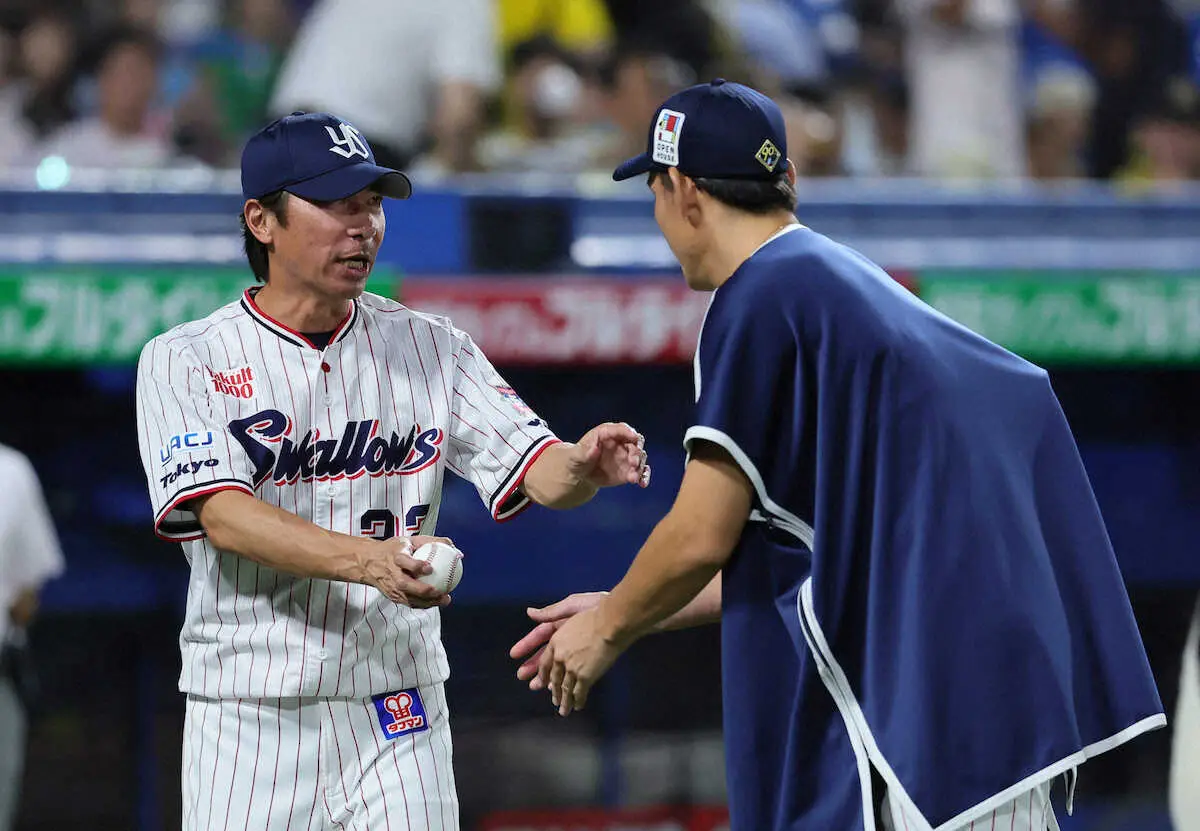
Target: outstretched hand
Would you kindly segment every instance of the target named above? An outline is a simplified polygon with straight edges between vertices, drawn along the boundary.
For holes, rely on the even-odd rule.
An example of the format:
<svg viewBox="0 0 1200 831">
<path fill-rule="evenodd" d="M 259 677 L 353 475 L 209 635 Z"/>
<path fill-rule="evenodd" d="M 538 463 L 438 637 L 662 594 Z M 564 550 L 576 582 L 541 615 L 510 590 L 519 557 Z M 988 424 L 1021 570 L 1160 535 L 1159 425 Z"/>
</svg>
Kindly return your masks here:
<svg viewBox="0 0 1200 831">
<path fill-rule="evenodd" d="M 644 437 L 627 424 L 608 422 L 592 428 L 575 444 L 569 462 L 570 472 L 579 479 L 599 488 L 630 484 L 647 487 L 650 481 L 651 472 L 644 447 Z"/>
<path fill-rule="evenodd" d="M 517 679 L 529 682 L 530 690 L 539 691 L 544 688 L 543 680 L 538 674 L 538 668 L 544 647 L 563 624 L 573 616 L 596 606 L 608 592 L 593 592 L 573 594 L 549 606 L 538 608 L 531 607 L 526 610 L 527 614 L 536 624 L 526 635 L 510 648 L 510 657 L 523 661 L 517 670 Z"/>
</svg>

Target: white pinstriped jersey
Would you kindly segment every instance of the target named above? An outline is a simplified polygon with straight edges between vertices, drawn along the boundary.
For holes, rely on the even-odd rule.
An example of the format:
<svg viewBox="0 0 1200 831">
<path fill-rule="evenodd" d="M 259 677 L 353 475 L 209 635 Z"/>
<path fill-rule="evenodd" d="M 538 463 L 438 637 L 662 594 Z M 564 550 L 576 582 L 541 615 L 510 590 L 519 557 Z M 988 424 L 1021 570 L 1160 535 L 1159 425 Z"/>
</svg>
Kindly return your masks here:
<svg viewBox="0 0 1200 831">
<path fill-rule="evenodd" d="M 181 691 L 210 698 L 315 696 L 356 698 L 443 681 L 448 674 L 437 609 L 416 610 L 394 603 L 371 586 L 291 576 L 211 546 L 187 500 L 223 489 L 239 489 L 327 529 L 348 534 L 379 537 L 435 532 L 444 470 L 448 468 L 474 484 L 496 520 L 509 519 L 529 504 L 518 487 L 531 463 L 557 439 L 546 424 L 523 404 L 470 339 L 446 319 L 417 312 L 377 295 L 363 294 L 323 350 L 257 309 L 252 288 L 238 301 L 156 337 L 143 350 L 138 366 L 137 399 L 139 442 L 160 537 L 181 541 L 192 570 L 181 640 Z"/>
</svg>

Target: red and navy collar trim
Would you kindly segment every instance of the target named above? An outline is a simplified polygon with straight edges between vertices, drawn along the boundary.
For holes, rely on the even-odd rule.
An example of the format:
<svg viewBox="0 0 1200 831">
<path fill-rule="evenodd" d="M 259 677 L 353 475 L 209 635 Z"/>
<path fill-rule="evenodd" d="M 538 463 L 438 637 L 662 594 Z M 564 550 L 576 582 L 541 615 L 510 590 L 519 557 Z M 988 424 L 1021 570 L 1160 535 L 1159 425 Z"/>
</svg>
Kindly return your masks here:
<svg viewBox="0 0 1200 831">
<path fill-rule="evenodd" d="M 300 348 L 309 348 L 321 351 L 316 345 L 303 334 L 272 318 L 260 309 L 254 299 L 260 287 L 253 287 L 245 290 L 241 303 L 243 308 L 254 322 L 286 341 Z M 338 325 L 329 341 L 330 346 L 346 338 L 352 330 L 360 315 L 358 300 L 354 300 L 348 313 Z"/>
</svg>

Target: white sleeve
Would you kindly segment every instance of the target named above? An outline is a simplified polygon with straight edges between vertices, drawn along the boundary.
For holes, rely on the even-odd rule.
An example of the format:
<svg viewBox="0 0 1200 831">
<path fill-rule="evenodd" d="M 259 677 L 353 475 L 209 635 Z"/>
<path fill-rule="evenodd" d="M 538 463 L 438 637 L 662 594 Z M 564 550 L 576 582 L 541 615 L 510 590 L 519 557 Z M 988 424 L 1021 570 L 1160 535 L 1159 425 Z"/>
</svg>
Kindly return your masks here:
<svg viewBox="0 0 1200 831">
<path fill-rule="evenodd" d="M 221 422 L 212 408 L 208 389 L 199 364 L 157 337 L 144 348 L 139 360 L 136 385 L 138 441 L 154 513 L 154 532 L 163 539 L 184 541 L 204 537 L 204 532 L 196 516 L 185 504 L 190 499 L 228 489 L 237 489 L 253 495 L 253 466 L 242 448 L 231 440 L 227 425 Z"/>
<path fill-rule="evenodd" d="M 64 562 L 59 543 L 36 473 L 27 458 L 14 452 L 4 467 L 6 474 L 0 484 L 10 505 L 3 513 L 6 518 L 0 530 L 0 614 L 7 614 L 7 609 L 22 591 L 38 589 L 48 580 L 62 573 Z"/>
<path fill-rule="evenodd" d="M 510 519 L 531 503 L 520 487 L 527 471 L 546 448 L 560 441 L 546 423 L 519 398 L 467 335 L 460 333 L 460 347 L 455 359 L 451 424 L 447 455 L 450 467 L 474 485 L 494 518 L 499 521 Z"/>
<path fill-rule="evenodd" d="M 432 51 L 434 65 L 432 75 L 436 82 L 468 82 L 489 93 L 498 88 L 502 80 L 497 41 L 494 3 L 489 0 L 458 0 L 449 3 L 454 12 L 444 11 L 436 15 L 436 47 Z"/>
</svg>

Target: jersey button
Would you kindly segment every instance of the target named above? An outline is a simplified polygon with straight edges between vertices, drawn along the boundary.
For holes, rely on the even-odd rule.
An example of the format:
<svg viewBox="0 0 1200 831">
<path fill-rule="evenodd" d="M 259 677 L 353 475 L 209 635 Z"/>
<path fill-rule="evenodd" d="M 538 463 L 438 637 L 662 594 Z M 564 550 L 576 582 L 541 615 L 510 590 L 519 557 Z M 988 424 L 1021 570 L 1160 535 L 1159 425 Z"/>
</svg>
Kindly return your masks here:
<svg viewBox="0 0 1200 831">
<path fill-rule="evenodd" d="M 332 406 L 333 400 L 331 396 L 325 396 L 323 399 L 323 403 L 328 407 Z"/>
<path fill-rule="evenodd" d="M 329 373 L 331 370 L 331 366 L 326 362 L 322 361 L 321 366 L 322 372 Z"/>
</svg>

